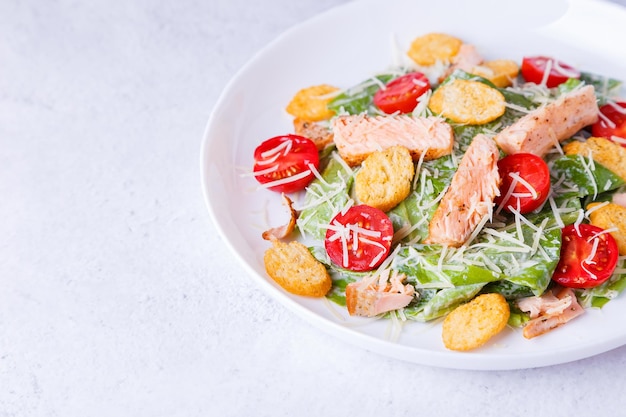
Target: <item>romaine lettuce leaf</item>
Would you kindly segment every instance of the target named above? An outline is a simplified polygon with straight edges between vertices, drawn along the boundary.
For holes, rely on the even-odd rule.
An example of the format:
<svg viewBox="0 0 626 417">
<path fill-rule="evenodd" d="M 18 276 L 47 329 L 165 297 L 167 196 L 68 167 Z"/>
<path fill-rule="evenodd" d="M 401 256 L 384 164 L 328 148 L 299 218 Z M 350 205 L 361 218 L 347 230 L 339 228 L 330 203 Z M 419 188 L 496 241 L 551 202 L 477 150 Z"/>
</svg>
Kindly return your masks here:
<svg viewBox="0 0 626 417">
<path fill-rule="evenodd" d="M 326 233 L 325 225 L 329 224 L 335 214 L 345 206 L 349 199 L 349 192 L 353 179 L 353 172 L 346 170 L 347 166 L 332 155 L 328 159 L 327 163 L 324 169 L 321 173 L 323 180 L 317 178 L 313 180 L 306 190 L 303 208 L 297 221 L 297 225 L 300 231 L 303 236 L 310 236 L 317 240 L 323 240 Z"/>
<path fill-rule="evenodd" d="M 360 83 L 346 90 L 333 99 L 328 103 L 327 107 L 338 115 L 347 114 L 354 115 L 362 113 L 377 113 L 373 104 L 373 98 L 376 92 L 384 85 L 401 74 L 383 74 L 375 76 Z"/>
</svg>

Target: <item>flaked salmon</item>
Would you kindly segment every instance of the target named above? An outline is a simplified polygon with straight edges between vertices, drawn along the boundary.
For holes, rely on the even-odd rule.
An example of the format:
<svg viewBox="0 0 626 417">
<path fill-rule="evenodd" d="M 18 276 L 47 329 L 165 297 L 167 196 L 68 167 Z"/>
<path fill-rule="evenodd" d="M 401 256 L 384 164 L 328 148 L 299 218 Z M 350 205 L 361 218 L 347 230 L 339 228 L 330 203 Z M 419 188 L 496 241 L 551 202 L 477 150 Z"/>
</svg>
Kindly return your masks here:
<svg viewBox="0 0 626 417">
<path fill-rule="evenodd" d="M 457 55 L 452 58 L 452 65 L 453 69 L 460 69 L 467 72 L 471 72 L 472 69 L 483 62 L 483 58 L 474 45 L 464 43 L 461 46 Z"/>
<path fill-rule="evenodd" d="M 523 329 L 523 336 L 528 339 L 536 337 L 566 323 L 584 313 L 584 309 L 580 305 L 577 300 L 576 296 L 572 289 L 558 287 L 538 297 L 529 297 L 519 300 L 517 304 L 521 310 L 530 314 L 531 320 L 527 322 Z"/>
<path fill-rule="evenodd" d="M 434 214 L 429 226 L 429 234 L 425 242 L 431 244 L 440 244 L 450 246 L 459 247 L 466 241 L 485 215 L 490 214 L 494 204 L 494 199 L 499 193 L 499 186 L 501 181 L 497 165 L 499 151 L 493 139 L 480 133 L 474 138 L 460 162 L 449 187 Z"/>
<path fill-rule="evenodd" d="M 351 283 L 346 288 L 346 305 L 350 315 L 369 317 L 373 317 L 386 312 L 400 309 L 405 307 L 414 299 L 415 291 L 412 285 L 403 283 L 405 276 L 395 271 L 389 273 L 389 270 L 385 270 L 379 276 L 373 275 L 369 276 L 360 281 Z"/>
<path fill-rule="evenodd" d="M 506 154 L 523 153 L 531 153 L 543 157 L 546 153 L 560 142 L 570 137 L 583 128 L 594 123 L 598 120 L 599 111 L 593 86 L 587 85 L 565 94 L 560 97 L 555 101 L 532 111 L 498 133 L 495 138 L 497 144 Z"/>
<path fill-rule="evenodd" d="M 442 119 L 437 117 L 415 117 L 407 115 L 385 116 L 371 116 L 362 114 L 337 117 L 332 123 L 335 144 L 340 155 L 349 165 L 354 166 L 360 164 L 367 156 L 376 151 L 381 151 L 397 145 L 407 148 L 410 152 L 413 159 L 417 160 L 424 154 L 424 160 L 436 159 L 451 153 L 454 141 L 454 135 L 451 126 Z"/>
<path fill-rule="evenodd" d="M 474 45 L 464 43 L 461 45 L 457 54 L 451 58 L 451 65 L 438 80 L 441 82 L 448 76 L 458 69 L 468 72 L 472 72 L 472 70 L 483 62 L 483 58 Z"/>
</svg>

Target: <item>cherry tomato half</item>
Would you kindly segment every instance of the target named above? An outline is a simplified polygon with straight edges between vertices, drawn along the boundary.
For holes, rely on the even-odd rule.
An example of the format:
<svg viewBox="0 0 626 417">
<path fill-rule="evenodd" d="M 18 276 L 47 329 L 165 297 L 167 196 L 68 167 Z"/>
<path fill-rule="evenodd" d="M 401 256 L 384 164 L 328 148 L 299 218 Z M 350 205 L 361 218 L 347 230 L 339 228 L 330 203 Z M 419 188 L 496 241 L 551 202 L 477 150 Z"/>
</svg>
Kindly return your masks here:
<svg viewBox="0 0 626 417">
<path fill-rule="evenodd" d="M 522 77 L 528 82 L 539 84 L 543 81 L 544 75 L 550 66 L 546 85 L 549 89 L 555 87 L 571 78 L 580 78 L 580 72 L 573 67 L 567 64 L 549 57 L 541 56 L 534 56 L 532 57 L 524 57 L 522 62 L 521 71 Z"/>
<path fill-rule="evenodd" d="M 495 203 L 500 206 L 505 210 L 509 211 L 509 206 L 523 214 L 531 212 L 541 206 L 546 200 L 550 192 L 550 173 L 549 168 L 545 161 L 540 157 L 536 155 L 527 153 L 519 153 L 506 156 L 498 161 L 498 168 L 500 176 L 502 180 L 500 187 L 500 195 L 495 199 Z"/>
<path fill-rule="evenodd" d="M 391 114 L 396 112 L 405 113 L 409 113 L 414 110 L 417 105 L 417 99 L 431 88 L 428 77 L 420 72 L 413 72 L 397 78 L 388 83 L 387 85 L 376 92 L 373 100 L 375 105 L 382 111 L 387 114 Z"/>
<path fill-rule="evenodd" d="M 615 140 L 614 137 L 624 139 L 624 142 L 620 141 L 619 144 L 626 147 L 626 102 L 618 102 L 614 104 L 606 104 L 600 107 L 601 118 L 592 126 L 592 135 L 598 137 L 603 137 L 611 140 Z"/>
<path fill-rule="evenodd" d="M 579 224 L 578 229 L 573 225 L 568 225 L 562 231 L 562 243 L 560 260 L 552 277 L 554 281 L 563 286 L 573 288 L 592 288 L 602 284 L 610 278 L 616 267 L 618 259 L 618 247 L 614 238 L 608 233 L 602 233 L 604 229 L 588 224 Z"/>
<path fill-rule="evenodd" d="M 291 134 L 271 138 L 265 141 L 255 149 L 254 156 L 255 161 L 254 172 L 257 181 L 273 191 L 289 193 L 301 190 L 313 180 L 314 175 L 308 165 L 313 165 L 316 170 L 319 166 L 319 154 L 315 145 L 309 138 Z"/>
<path fill-rule="evenodd" d="M 331 260 L 336 264 L 344 268 L 354 271 L 369 271 L 379 266 L 389 254 L 393 235 L 393 226 L 391 221 L 383 211 L 367 205 L 358 205 L 350 208 L 344 214 L 340 213 L 335 216 L 329 224 L 325 239 L 325 248 Z"/>
</svg>

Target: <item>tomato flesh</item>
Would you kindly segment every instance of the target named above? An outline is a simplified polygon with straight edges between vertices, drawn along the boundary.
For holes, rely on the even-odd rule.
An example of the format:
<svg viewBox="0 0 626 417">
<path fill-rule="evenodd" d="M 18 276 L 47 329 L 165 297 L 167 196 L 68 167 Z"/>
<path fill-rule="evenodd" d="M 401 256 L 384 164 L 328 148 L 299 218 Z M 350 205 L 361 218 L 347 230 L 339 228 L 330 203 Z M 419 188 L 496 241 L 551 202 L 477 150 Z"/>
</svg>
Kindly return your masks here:
<svg viewBox="0 0 626 417">
<path fill-rule="evenodd" d="M 528 82 L 532 82 L 537 84 L 541 84 L 544 78 L 545 72 L 549 69 L 546 85 L 549 89 L 555 87 L 565 82 L 571 78 L 580 78 L 580 72 L 575 68 L 561 61 L 556 60 L 552 58 L 543 56 L 535 56 L 531 57 L 524 57 L 522 62 L 521 73 L 524 79 Z"/>
<path fill-rule="evenodd" d="M 495 199 L 495 203 L 507 211 L 511 211 L 509 206 L 523 214 L 531 212 L 541 206 L 546 200 L 550 192 L 550 173 L 549 168 L 545 161 L 540 157 L 536 155 L 527 153 L 519 153 L 506 156 L 498 161 L 498 168 L 500 176 L 502 180 L 500 187 L 500 195 Z"/>
<path fill-rule="evenodd" d="M 268 139 L 256 148 L 254 154 L 254 174 L 258 182 L 262 184 L 270 190 L 278 192 L 291 193 L 304 189 L 314 178 L 314 173 L 310 168 L 310 164 L 317 170 L 319 166 L 319 154 L 314 142 L 303 136 L 289 134 Z"/>
<path fill-rule="evenodd" d="M 606 104 L 600 107 L 601 116 L 598 120 L 592 127 L 592 135 L 596 137 L 603 137 L 616 142 L 623 146 L 626 146 L 626 102 L 618 102 L 614 104 Z"/>
<path fill-rule="evenodd" d="M 383 211 L 367 205 L 357 205 L 350 208 L 344 213 L 338 213 L 331 221 L 325 237 L 325 248 L 332 262 L 346 269 L 359 272 L 372 270 L 380 265 L 389 254 L 393 235 L 393 226 L 391 221 Z"/>
<path fill-rule="evenodd" d="M 563 286 L 573 288 L 592 288 L 602 284 L 610 278 L 616 268 L 618 259 L 618 248 L 615 239 L 601 228 L 590 224 L 579 224 L 578 229 L 573 225 L 568 225 L 562 231 L 562 243 L 560 260 L 552 277 L 554 281 Z"/>
<path fill-rule="evenodd" d="M 417 72 L 413 72 L 397 78 L 388 83 L 387 85 L 376 92 L 373 100 L 375 105 L 383 112 L 387 114 L 392 114 L 398 112 L 403 114 L 412 112 L 418 104 L 417 99 L 425 93 L 431 88 L 429 80 L 423 73 Z"/>
</svg>

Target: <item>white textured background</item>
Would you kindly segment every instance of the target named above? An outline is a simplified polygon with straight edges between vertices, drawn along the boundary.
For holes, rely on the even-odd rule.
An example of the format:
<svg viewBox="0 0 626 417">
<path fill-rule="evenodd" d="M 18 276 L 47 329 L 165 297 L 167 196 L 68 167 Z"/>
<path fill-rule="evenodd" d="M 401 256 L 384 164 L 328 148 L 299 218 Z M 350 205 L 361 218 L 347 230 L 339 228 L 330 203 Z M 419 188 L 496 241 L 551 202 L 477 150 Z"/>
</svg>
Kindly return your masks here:
<svg viewBox="0 0 626 417">
<path fill-rule="evenodd" d="M 459 371 L 418 366 L 382 357 L 343 343 L 308 325 L 258 290 L 223 245 L 208 216 L 201 193 L 198 161 L 201 137 L 212 108 L 227 81 L 259 49 L 289 27 L 345 1 L 337 0 L 74 1 L 0 0 L 0 417 L 45 416 L 320 416 L 327 415 L 366 416 L 467 415 L 500 416 L 626 415 L 622 384 L 626 367 L 626 347 L 574 363 L 532 370 L 497 372 Z"/>
</svg>

